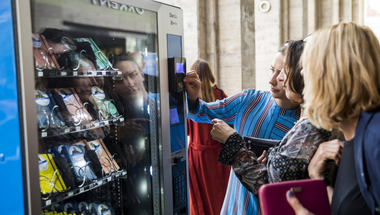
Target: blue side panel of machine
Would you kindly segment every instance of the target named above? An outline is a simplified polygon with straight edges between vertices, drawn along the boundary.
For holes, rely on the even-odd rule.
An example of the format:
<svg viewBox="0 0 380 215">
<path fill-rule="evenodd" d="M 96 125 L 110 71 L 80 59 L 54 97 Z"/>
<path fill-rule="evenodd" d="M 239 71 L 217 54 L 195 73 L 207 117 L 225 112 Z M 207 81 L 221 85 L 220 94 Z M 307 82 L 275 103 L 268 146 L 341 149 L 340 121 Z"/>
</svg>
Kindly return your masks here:
<svg viewBox="0 0 380 215">
<path fill-rule="evenodd" d="M 0 210 L 0 214 L 17 215 L 21 215 L 25 214 L 24 204 L 22 159 L 20 131 L 19 105 L 16 69 L 15 48 L 14 31 L 12 13 L 12 5 L 11 0 L 0 0 L 0 43 L 2 46 L 2 51 L 0 51 L 0 66 L 1 70 L 0 75 L 0 132 L 1 136 L 0 151 Z"/>
</svg>

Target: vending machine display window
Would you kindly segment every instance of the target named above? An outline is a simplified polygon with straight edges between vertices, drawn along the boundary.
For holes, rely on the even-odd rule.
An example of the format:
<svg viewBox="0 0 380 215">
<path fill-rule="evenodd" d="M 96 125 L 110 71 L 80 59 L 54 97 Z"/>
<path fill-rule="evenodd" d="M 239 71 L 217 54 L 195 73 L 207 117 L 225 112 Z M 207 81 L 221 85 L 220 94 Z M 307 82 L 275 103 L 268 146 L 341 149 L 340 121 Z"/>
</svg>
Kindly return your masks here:
<svg viewBox="0 0 380 215">
<path fill-rule="evenodd" d="M 53 214 L 116 215 L 163 214 L 168 215 L 189 214 L 186 127 L 186 89 L 181 87 L 183 78 L 186 73 L 186 64 L 183 49 L 183 17 L 181 8 L 149 0 L 5 0 L 0 2 L 2 17 L 0 38 L 5 48 L 0 61 L 5 69 L 2 74 L 4 85 L 2 89 L 4 107 L 2 128 L 5 143 L 0 146 L 0 166 L 8 177 L 0 177 L 0 193 L 6 193 L 1 204 L 4 214 Z M 180 59 L 174 72 L 169 68 L 168 59 Z M 176 80 L 176 91 L 170 91 L 173 76 Z"/>
<path fill-rule="evenodd" d="M 32 36 L 34 67 L 29 70 L 35 72 L 35 86 L 36 120 L 38 127 L 40 170 L 40 178 L 42 209 L 44 213 L 109 214 L 160 214 L 161 204 L 159 149 L 161 143 L 159 123 L 160 117 L 159 109 L 161 97 L 158 66 L 158 29 L 157 12 L 118 2 L 95 0 L 31 0 L 32 24 Z"/>
</svg>

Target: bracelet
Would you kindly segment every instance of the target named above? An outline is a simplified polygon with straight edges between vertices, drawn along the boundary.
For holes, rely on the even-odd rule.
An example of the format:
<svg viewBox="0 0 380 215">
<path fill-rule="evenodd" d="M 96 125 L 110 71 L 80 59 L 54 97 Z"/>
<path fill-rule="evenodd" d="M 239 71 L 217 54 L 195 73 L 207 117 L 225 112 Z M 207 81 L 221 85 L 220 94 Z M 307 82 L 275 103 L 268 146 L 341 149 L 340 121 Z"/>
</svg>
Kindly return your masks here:
<svg viewBox="0 0 380 215">
<path fill-rule="evenodd" d="M 330 185 L 331 184 L 329 179 L 325 176 L 323 179 L 323 180 L 326 185 L 326 187 Z"/>
</svg>

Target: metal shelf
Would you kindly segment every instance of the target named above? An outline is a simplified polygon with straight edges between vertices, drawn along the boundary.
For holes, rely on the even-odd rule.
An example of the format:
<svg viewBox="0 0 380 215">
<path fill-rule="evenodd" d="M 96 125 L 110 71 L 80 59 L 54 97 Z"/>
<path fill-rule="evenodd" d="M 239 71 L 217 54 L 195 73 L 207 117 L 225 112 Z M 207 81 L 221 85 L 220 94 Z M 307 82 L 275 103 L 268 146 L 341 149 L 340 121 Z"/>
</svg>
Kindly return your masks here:
<svg viewBox="0 0 380 215">
<path fill-rule="evenodd" d="M 47 70 L 36 70 L 36 74 L 37 78 L 52 78 L 73 77 L 103 77 L 107 76 L 114 77 L 116 81 L 117 80 L 121 80 L 122 78 L 122 72 L 118 70 L 106 70 L 86 71 L 80 71 L 64 70 L 66 69 L 61 70 L 57 70 L 55 69 L 51 70 L 45 69 Z"/>
<path fill-rule="evenodd" d="M 123 116 L 118 118 L 113 118 L 106 120 L 97 120 L 93 121 L 88 124 L 83 124 L 76 126 L 57 128 L 49 128 L 48 130 L 39 132 L 39 138 L 43 138 L 56 136 L 84 131 L 88 130 L 102 127 L 110 125 L 114 125 L 119 126 L 124 125 L 124 120 Z"/>
<path fill-rule="evenodd" d="M 83 187 L 77 188 L 72 188 L 62 193 L 54 194 L 50 198 L 46 200 L 42 200 L 42 208 L 44 208 L 48 206 L 63 200 L 71 198 L 71 197 L 79 195 L 88 191 L 92 190 L 101 186 L 117 179 L 124 178 L 128 175 L 126 170 L 122 170 L 120 171 L 114 172 L 111 174 L 100 179 L 92 181 L 91 183 L 87 184 L 86 183 Z"/>
</svg>

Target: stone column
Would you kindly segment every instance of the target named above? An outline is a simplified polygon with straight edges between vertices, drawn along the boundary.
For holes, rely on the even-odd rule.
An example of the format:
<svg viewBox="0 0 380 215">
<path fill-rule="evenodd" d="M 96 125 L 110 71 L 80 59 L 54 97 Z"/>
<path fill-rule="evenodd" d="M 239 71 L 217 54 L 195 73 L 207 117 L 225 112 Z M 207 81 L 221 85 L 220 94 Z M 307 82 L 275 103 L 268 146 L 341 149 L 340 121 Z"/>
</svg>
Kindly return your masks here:
<svg viewBox="0 0 380 215">
<path fill-rule="evenodd" d="M 241 33 L 242 29 L 241 20 L 241 5 L 240 0 L 218 0 L 217 10 L 219 15 L 218 18 L 218 31 L 219 37 L 218 44 L 218 56 L 219 60 L 218 81 L 219 85 L 222 89 L 226 91 L 227 95 L 231 95 L 238 92 L 242 90 L 242 37 Z"/>
<path fill-rule="evenodd" d="M 252 88 L 256 88 L 256 79 L 255 68 L 256 64 L 255 53 L 255 12 L 254 8 L 255 8 L 254 0 L 241 0 L 241 7 L 240 11 L 241 17 L 241 52 L 242 58 L 241 56 L 242 79 L 242 89 Z"/>
<path fill-rule="evenodd" d="M 184 30 L 184 45 L 185 55 L 187 62 L 187 68 L 189 68 L 192 63 L 199 57 L 199 48 L 198 44 L 200 39 L 198 35 L 199 30 L 198 29 L 198 21 L 194 21 L 199 19 L 197 15 L 198 13 L 198 7 L 197 0 L 182 0 L 180 5 L 181 8 L 187 8 L 183 10 Z"/>
<path fill-rule="evenodd" d="M 255 40 L 256 48 L 255 46 L 256 62 L 256 89 L 268 90 L 269 88 L 270 67 L 274 56 L 280 46 L 284 42 L 282 38 L 281 0 L 273 0 L 267 1 L 259 0 L 255 0 Z M 262 2 L 269 2 L 270 6 L 271 7 L 269 11 L 265 12 L 260 11 L 259 7 Z"/>
<path fill-rule="evenodd" d="M 308 34 L 312 33 L 318 29 L 319 27 L 319 18 L 320 14 L 319 11 L 320 5 L 318 0 L 309 0 L 308 2 L 307 11 L 308 19 L 308 23 L 307 30 Z"/>
<path fill-rule="evenodd" d="M 366 8 L 365 9 L 365 4 L 364 0 L 353 0 L 352 5 L 353 10 L 352 19 L 359 24 L 363 25 L 364 24 L 364 16 Z"/>
<path fill-rule="evenodd" d="M 218 80 L 219 68 L 218 42 L 219 41 L 218 24 L 218 19 L 217 0 L 202 1 L 204 0 L 198 0 L 198 10 L 199 8 L 198 17 L 198 21 L 199 29 L 198 27 L 199 43 L 198 42 L 199 50 L 199 58 L 201 58 L 208 61 L 214 73 L 216 80 Z"/>
<path fill-rule="evenodd" d="M 285 41 L 289 39 L 295 40 L 303 38 L 309 34 L 308 25 L 308 18 L 309 20 L 308 13 L 308 0 L 286 0 L 283 2 L 289 2 L 288 7 L 284 7 L 285 5 L 281 8 L 281 12 L 282 11 L 284 15 L 286 10 L 289 18 L 287 19 L 283 16 L 284 29 L 285 29 L 287 25 L 288 27 L 287 31 L 289 32 L 288 37 L 282 38 L 282 41 Z"/>
</svg>

